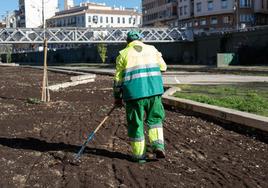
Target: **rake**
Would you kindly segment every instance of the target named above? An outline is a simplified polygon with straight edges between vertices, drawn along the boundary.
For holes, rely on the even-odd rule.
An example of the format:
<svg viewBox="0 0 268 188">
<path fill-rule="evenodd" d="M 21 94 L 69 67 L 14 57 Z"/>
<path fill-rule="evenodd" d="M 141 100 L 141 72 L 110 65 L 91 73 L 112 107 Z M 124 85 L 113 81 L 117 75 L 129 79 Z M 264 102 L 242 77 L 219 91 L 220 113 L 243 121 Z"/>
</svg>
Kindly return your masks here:
<svg viewBox="0 0 268 188">
<path fill-rule="evenodd" d="M 78 161 L 82 154 L 86 146 L 91 139 L 92 141 L 92 137 L 93 138 L 95 134 L 105 122 L 109 117 L 114 110 L 115 110 L 117 106 L 114 106 L 108 113 L 99 125 L 98 125 L 94 131 L 88 134 L 87 138 L 81 147 L 81 148 L 77 154 L 75 155 L 74 160 L 77 161 Z"/>
</svg>

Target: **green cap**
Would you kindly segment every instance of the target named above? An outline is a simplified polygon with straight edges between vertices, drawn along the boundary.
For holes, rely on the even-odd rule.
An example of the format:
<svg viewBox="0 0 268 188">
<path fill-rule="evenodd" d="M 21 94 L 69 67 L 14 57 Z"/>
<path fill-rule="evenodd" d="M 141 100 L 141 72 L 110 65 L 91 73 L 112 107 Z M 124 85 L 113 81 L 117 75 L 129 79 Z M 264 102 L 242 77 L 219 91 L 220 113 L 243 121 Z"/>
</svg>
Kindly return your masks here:
<svg viewBox="0 0 268 188">
<path fill-rule="evenodd" d="M 132 30 L 128 32 L 127 35 L 127 40 L 130 41 L 138 40 L 142 39 L 142 34 L 141 34 L 137 31 L 136 30 Z"/>
</svg>

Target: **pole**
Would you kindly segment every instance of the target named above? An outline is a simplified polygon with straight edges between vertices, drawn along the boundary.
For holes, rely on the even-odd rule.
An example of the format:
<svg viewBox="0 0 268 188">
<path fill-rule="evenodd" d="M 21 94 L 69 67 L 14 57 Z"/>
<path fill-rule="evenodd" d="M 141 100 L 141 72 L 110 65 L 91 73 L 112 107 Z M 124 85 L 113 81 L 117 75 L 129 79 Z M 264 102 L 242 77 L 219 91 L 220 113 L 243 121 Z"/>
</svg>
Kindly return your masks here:
<svg viewBox="0 0 268 188">
<path fill-rule="evenodd" d="M 44 49 L 43 47 L 44 53 L 44 61 L 43 74 L 43 78 L 42 93 L 42 101 L 45 102 L 49 102 L 50 100 L 50 95 L 48 87 L 48 81 L 47 66 L 47 40 L 45 37 L 44 42 Z"/>
<path fill-rule="evenodd" d="M 45 31 L 45 25 L 44 12 L 44 0 L 42 0 L 42 18 L 43 28 Z"/>
<path fill-rule="evenodd" d="M 42 18 L 44 33 L 44 43 L 43 47 L 44 55 L 43 74 L 43 78 L 42 91 L 42 96 L 41 100 L 44 102 L 49 102 L 50 100 L 50 95 L 48 87 L 48 81 L 47 64 L 47 40 L 45 34 L 46 29 L 45 27 L 44 10 L 44 0 L 42 0 Z"/>
<path fill-rule="evenodd" d="M 239 11 L 238 13 L 239 5 L 238 0 L 236 0 L 236 29 L 239 30 Z"/>
</svg>

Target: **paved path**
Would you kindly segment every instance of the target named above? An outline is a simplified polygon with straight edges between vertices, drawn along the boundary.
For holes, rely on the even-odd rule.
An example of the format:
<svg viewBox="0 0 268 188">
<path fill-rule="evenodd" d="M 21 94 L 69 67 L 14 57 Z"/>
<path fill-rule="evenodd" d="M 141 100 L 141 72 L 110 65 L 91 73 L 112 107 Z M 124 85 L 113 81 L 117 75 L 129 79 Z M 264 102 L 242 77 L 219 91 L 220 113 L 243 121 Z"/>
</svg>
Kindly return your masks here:
<svg viewBox="0 0 268 188">
<path fill-rule="evenodd" d="M 178 83 L 183 84 L 221 84 L 236 83 L 255 82 L 261 82 L 268 83 L 268 76 L 250 76 L 240 75 L 220 74 L 213 74 L 205 73 L 207 74 L 202 73 L 198 74 L 199 73 L 190 73 L 186 74 L 183 72 L 177 72 L 176 74 L 172 75 L 164 75 L 163 79 L 165 84 L 174 84 Z"/>
<path fill-rule="evenodd" d="M 241 75 L 223 74 L 219 74 L 202 72 L 198 72 L 176 71 L 167 71 L 163 76 L 164 84 L 168 85 L 181 84 L 221 84 L 236 83 L 255 82 L 259 82 L 268 83 L 268 76 L 255 76 Z M 97 73 L 113 75 L 115 71 L 113 68 L 105 68 L 83 67 L 52 67 L 55 68 L 65 69 L 69 70 L 86 72 L 93 73 Z"/>
</svg>

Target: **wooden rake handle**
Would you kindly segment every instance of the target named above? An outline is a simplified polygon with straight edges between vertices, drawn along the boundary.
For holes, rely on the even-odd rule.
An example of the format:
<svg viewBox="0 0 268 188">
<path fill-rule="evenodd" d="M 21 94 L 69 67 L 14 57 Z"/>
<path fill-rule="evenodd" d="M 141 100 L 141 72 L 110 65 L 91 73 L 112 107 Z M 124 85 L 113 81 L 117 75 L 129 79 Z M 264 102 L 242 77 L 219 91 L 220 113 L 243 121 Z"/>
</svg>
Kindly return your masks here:
<svg viewBox="0 0 268 188">
<path fill-rule="evenodd" d="M 94 135 L 99 129 L 105 122 L 110 116 L 113 111 L 118 107 L 116 106 L 114 106 L 108 113 L 102 121 L 96 128 L 93 133 Z"/>
</svg>

